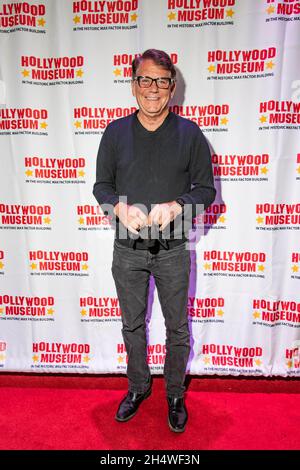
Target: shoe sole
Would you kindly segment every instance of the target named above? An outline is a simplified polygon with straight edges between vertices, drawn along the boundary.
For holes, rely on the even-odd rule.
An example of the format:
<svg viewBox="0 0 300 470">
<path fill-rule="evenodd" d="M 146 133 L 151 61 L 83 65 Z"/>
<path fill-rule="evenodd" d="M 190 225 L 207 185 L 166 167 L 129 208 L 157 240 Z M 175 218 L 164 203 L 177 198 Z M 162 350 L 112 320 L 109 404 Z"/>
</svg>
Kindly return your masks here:
<svg viewBox="0 0 300 470">
<path fill-rule="evenodd" d="M 136 415 L 138 411 L 138 408 L 136 411 L 127 417 L 125 418 L 119 418 L 116 414 L 115 419 L 116 421 L 121 422 L 126 422 L 128 421 Z M 146 394 L 143 400 L 142 401 L 143 401 L 148 398 L 151 394 L 152 390 L 150 389 Z M 141 404 L 143 402 L 139 403 Z"/>
<path fill-rule="evenodd" d="M 186 425 L 185 424 L 184 428 L 180 429 L 177 429 L 172 426 L 168 418 L 168 423 L 170 430 L 176 433 L 183 433 L 185 430 Z"/>
</svg>

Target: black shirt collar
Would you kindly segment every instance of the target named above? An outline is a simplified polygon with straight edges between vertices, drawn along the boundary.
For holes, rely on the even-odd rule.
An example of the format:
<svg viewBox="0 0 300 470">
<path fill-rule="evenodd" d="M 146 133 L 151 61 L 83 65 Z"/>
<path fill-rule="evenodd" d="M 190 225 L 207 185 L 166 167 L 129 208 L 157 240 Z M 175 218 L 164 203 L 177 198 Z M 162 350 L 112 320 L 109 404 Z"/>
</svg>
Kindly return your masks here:
<svg viewBox="0 0 300 470">
<path fill-rule="evenodd" d="M 137 130 L 137 131 L 145 136 L 152 136 L 160 134 L 169 124 L 172 120 L 174 116 L 174 113 L 170 111 L 169 112 L 165 119 L 162 123 L 156 130 L 152 131 L 149 130 L 144 127 L 140 121 L 137 116 L 139 110 L 136 110 L 133 115 L 133 119 L 134 125 Z"/>
</svg>

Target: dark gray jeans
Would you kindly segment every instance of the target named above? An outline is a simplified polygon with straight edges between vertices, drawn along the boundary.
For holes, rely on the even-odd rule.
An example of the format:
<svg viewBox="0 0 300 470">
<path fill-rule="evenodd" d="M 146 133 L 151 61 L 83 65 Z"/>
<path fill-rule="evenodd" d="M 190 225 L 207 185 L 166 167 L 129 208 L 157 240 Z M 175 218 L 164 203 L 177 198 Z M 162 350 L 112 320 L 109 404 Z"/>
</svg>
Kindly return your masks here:
<svg viewBox="0 0 300 470">
<path fill-rule="evenodd" d="M 169 250 L 161 249 L 157 254 L 153 254 L 146 250 L 136 250 L 123 246 L 115 239 L 114 246 L 112 272 L 122 313 L 122 333 L 128 357 L 127 375 L 129 382 L 129 390 L 134 392 L 143 393 L 149 388 L 151 376 L 147 360 L 147 347 L 145 318 L 147 309 L 150 274 L 154 277 L 160 303 L 166 326 L 166 354 L 164 370 L 164 375 L 166 383 L 167 395 L 171 397 L 182 397 L 185 390 L 184 383 L 186 370 L 190 349 L 190 334 L 188 326 L 187 309 L 190 268 L 190 252 L 186 248 L 184 243 Z"/>
</svg>

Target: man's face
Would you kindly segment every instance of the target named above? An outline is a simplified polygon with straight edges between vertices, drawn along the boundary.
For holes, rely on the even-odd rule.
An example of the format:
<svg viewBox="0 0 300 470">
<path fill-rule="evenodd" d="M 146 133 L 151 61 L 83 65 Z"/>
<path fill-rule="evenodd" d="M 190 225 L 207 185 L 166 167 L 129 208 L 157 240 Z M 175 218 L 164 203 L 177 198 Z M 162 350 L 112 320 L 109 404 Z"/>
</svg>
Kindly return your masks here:
<svg viewBox="0 0 300 470">
<path fill-rule="evenodd" d="M 155 82 L 152 83 L 151 87 L 147 88 L 141 88 L 136 80 L 132 84 L 132 92 L 136 99 L 141 112 L 148 117 L 158 117 L 162 115 L 168 107 L 169 103 L 175 92 L 176 83 L 171 84 L 168 89 L 164 89 L 158 88 Z M 153 78 L 171 77 L 171 72 L 157 65 L 151 59 L 144 59 L 141 63 L 136 72 L 136 76 L 145 76 Z"/>
</svg>

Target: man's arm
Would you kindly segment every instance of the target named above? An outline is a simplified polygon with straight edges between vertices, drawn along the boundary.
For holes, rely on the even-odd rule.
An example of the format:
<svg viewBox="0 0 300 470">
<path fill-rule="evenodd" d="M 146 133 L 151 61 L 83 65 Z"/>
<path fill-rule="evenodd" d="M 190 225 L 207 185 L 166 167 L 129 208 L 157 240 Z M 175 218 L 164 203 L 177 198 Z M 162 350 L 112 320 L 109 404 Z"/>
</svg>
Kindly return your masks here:
<svg viewBox="0 0 300 470">
<path fill-rule="evenodd" d="M 113 144 L 113 137 L 111 129 L 107 127 L 101 139 L 97 155 L 96 170 L 96 181 L 93 188 L 93 194 L 100 205 L 110 205 L 115 206 L 119 201 L 119 197 L 116 192 L 115 182 L 116 168 L 115 156 Z"/>
<path fill-rule="evenodd" d="M 113 134 L 111 128 L 108 126 L 103 135 L 100 143 L 97 157 L 96 172 L 96 181 L 93 188 L 93 194 L 100 205 L 103 206 L 104 213 L 111 216 L 113 221 L 115 215 L 119 219 L 128 230 L 138 235 L 138 229 L 147 223 L 147 216 L 137 207 L 126 205 L 128 204 L 120 200 L 120 198 L 116 191 L 115 179 L 116 177 L 116 163 Z"/>
<path fill-rule="evenodd" d="M 209 207 L 214 200 L 216 195 L 216 190 L 214 186 L 213 170 L 212 169 L 211 156 L 208 144 L 202 132 L 198 128 L 196 133 L 192 147 L 192 152 L 189 169 L 192 187 L 190 191 L 179 196 L 177 199 L 181 205 L 192 204 L 193 208 L 193 218 L 198 214 L 196 210 L 196 204 L 203 205 L 204 210 Z"/>
</svg>

